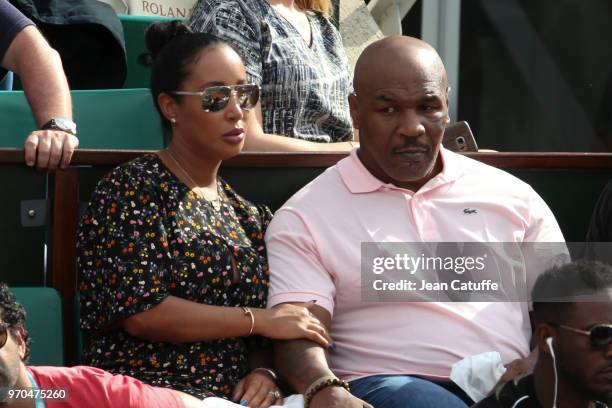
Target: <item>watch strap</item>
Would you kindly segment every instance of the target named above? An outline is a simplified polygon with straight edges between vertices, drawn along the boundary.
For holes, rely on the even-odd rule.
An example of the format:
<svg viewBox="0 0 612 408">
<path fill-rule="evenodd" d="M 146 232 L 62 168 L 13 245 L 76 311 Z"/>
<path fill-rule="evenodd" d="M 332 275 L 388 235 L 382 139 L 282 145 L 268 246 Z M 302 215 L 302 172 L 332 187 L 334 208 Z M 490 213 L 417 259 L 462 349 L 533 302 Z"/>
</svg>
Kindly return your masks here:
<svg viewBox="0 0 612 408">
<path fill-rule="evenodd" d="M 52 118 L 40 127 L 40 130 L 50 130 L 50 129 L 63 131 L 71 134 L 76 136 L 76 125 L 71 119 L 65 118 L 56 117 Z M 62 126 L 62 122 L 66 124 L 65 126 Z"/>
</svg>

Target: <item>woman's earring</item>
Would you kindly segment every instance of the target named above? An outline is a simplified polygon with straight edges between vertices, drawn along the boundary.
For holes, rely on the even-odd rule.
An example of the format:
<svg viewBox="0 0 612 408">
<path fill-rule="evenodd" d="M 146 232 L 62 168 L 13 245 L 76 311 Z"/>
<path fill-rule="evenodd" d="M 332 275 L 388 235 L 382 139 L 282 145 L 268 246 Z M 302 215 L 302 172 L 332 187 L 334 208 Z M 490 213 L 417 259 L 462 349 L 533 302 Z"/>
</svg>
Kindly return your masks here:
<svg viewBox="0 0 612 408">
<path fill-rule="evenodd" d="M 170 118 L 170 122 L 173 124 L 176 124 L 176 119 L 174 118 Z"/>
</svg>

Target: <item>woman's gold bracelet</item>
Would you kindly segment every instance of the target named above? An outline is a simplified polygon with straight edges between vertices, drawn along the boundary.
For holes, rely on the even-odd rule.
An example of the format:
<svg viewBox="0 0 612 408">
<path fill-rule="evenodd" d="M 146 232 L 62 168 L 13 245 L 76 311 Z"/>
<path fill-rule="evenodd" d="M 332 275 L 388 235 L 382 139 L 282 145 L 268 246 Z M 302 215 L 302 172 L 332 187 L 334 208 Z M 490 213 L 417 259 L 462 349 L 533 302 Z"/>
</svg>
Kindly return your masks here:
<svg viewBox="0 0 612 408">
<path fill-rule="evenodd" d="M 242 307 L 245 316 L 250 316 L 251 323 L 249 332 L 247 335 L 247 336 L 251 336 L 253 333 L 255 322 L 255 320 L 253 312 L 247 307 Z"/>
</svg>

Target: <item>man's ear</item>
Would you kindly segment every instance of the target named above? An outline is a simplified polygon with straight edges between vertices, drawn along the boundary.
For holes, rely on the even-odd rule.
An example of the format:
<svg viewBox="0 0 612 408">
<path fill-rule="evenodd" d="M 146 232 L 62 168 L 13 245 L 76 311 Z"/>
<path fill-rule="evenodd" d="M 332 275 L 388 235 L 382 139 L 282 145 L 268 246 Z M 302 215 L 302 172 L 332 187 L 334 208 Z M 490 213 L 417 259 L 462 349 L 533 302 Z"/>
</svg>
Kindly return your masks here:
<svg viewBox="0 0 612 408">
<path fill-rule="evenodd" d="M 445 98 L 446 105 L 447 107 L 447 111 L 446 124 L 450 123 L 451 120 L 449 112 L 450 112 L 449 97 L 449 93 L 451 89 L 452 88 L 448 87 L 447 90 Z"/>
<path fill-rule="evenodd" d="M 20 358 L 23 361 L 25 357 L 26 353 L 25 330 L 22 326 L 11 332 L 10 331 L 10 335 L 12 335 L 14 341 L 17 346 Z"/>
<path fill-rule="evenodd" d="M 178 104 L 176 100 L 166 93 L 163 92 L 158 95 L 157 100 L 161 111 L 165 118 L 169 120 L 176 117 L 177 113 L 177 106 Z"/>
<path fill-rule="evenodd" d="M 359 103 L 357 97 L 354 93 L 351 93 L 348 98 L 349 106 L 353 124 L 353 128 L 358 129 L 359 129 L 359 124 L 358 103 Z"/>
<path fill-rule="evenodd" d="M 549 346 L 547 342 L 549 338 L 553 338 L 553 345 L 557 335 L 556 329 L 552 326 L 548 324 L 543 323 L 538 325 L 536 329 L 534 334 L 536 338 L 536 343 L 540 353 L 543 353 L 549 355 L 551 354 Z"/>
</svg>

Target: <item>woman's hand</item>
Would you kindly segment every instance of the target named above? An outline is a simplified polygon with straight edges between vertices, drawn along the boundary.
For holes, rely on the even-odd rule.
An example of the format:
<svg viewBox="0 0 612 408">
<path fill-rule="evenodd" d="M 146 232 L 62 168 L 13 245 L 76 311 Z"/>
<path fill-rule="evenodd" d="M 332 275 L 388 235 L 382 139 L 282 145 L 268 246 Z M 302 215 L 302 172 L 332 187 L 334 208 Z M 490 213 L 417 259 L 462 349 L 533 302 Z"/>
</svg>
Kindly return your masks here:
<svg viewBox="0 0 612 408">
<path fill-rule="evenodd" d="M 282 405 L 282 396 L 275 382 L 270 375 L 263 370 L 256 369 L 242 379 L 235 387 L 232 399 L 241 405 L 253 408 L 267 408 L 273 405 Z"/>
<path fill-rule="evenodd" d="M 289 304 L 283 304 L 271 309 L 266 310 L 262 309 L 253 310 L 255 314 L 255 319 L 254 332 L 263 336 L 273 339 L 287 340 L 298 339 L 306 339 L 311 340 L 326 348 L 330 347 L 332 341 L 327 329 L 315 315 L 309 310 L 315 303 L 305 303 L 305 307 Z"/>
</svg>

